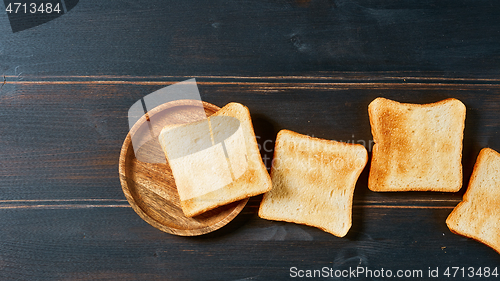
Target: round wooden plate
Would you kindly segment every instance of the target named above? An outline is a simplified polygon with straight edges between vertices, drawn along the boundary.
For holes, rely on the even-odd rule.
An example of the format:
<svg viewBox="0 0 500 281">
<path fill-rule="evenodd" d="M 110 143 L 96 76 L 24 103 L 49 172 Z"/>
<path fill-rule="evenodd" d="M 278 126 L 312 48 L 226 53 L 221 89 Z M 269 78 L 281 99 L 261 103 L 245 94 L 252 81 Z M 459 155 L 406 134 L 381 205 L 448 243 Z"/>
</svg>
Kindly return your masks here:
<svg viewBox="0 0 500 281">
<path fill-rule="evenodd" d="M 129 132 L 122 146 L 119 163 L 119 172 L 122 189 L 128 201 L 136 213 L 144 220 L 158 229 L 168 233 L 183 236 L 193 236 L 205 234 L 216 230 L 224 226 L 237 216 L 248 202 L 248 198 L 231 204 L 225 205 L 192 218 L 185 216 L 182 211 L 174 179 L 168 163 L 148 163 L 137 160 L 132 145 L 132 136 L 147 131 L 150 119 L 159 120 L 167 120 L 171 124 L 193 121 L 199 117 L 200 109 L 198 102 L 187 100 L 182 100 L 166 103 L 157 107 L 140 118 Z M 203 102 L 203 106 L 207 117 L 213 114 L 221 108 L 212 104 Z M 164 162 L 165 157 L 158 144 L 145 153 L 161 157 Z M 157 136 L 153 136 L 153 141 L 157 142 Z"/>
</svg>

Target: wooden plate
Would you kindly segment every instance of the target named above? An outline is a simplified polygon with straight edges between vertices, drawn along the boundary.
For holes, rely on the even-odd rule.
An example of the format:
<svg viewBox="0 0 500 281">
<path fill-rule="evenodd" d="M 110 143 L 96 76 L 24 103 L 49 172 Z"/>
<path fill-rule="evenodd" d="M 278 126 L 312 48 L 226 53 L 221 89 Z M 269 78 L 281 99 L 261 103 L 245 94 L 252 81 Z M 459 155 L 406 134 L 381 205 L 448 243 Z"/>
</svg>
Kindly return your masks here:
<svg viewBox="0 0 500 281">
<path fill-rule="evenodd" d="M 231 204 L 225 205 L 192 218 L 186 217 L 180 207 L 180 202 L 173 176 L 168 163 L 148 163 L 137 160 L 132 145 L 132 138 L 135 134 L 144 133 L 144 129 L 148 127 L 147 118 L 158 120 L 169 120 L 169 123 L 184 122 L 197 117 L 196 112 L 200 113 L 199 101 L 197 107 L 195 101 L 181 100 L 163 104 L 148 112 L 148 116 L 142 116 L 131 129 L 125 140 L 121 150 L 119 165 L 120 179 L 123 191 L 128 201 L 136 213 L 147 222 L 158 229 L 168 233 L 184 236 L 193 236 L 205 234 L 216 230 L 224 226 L 237 216 L 248 202 L 248 198 Z M 207 117 L 221 109 L 213 104 L 202 102 Z M 166 159 L 162 151 L 153 149 L 148 152 Z M 157 135 L 152 139 L 157 142 Z"/>
</svg>

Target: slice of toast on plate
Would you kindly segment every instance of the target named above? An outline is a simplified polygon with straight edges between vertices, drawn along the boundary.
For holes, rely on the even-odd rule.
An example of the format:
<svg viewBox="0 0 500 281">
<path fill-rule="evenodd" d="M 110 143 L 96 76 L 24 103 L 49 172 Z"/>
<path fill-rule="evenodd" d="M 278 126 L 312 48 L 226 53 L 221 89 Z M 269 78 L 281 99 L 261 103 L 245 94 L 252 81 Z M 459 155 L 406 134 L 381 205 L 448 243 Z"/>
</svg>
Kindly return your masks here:
<svg viewBox="0 0 500 281">
<path fill-rule="evenodd" d="M 480 152 L 474 167 L 467 191 L 463 197 L 463 201 L 457 205 L 448 217 L 446 223 L 449 229 L 454 233 L 468 237 L 484 243 L 500 253 L 500 154 L 489 148 L 484 148 Z"/>
<path fill-rule="evenodd" d="M 287 130 L 281 130 L 278 134 L 275 147 L 271 176 L 273 188 L 264 195 L 258 214 L 261 218 L 303 224 L 319 228 L 341 238 L 346 235 L 351 226 L 352 214 L 352 200 L 356 182 L 368 159 L 367 150 L 361 144 L 350 144 L 311 137 Z"/>
<path fill-rule="evenodd" d="M 179 126 L 170 126 L 163 128 L 159 136 L 159 141 L 165 153 L 173 174 L 179 195 L 181 208 L 186 216 L 191 217 L 201 214 L 211 209 L 269 191 L 272 187 L 270 177 L 260 155 L 248 108 L 238 103 L 229 103 L 207 119 L 200 121 Z"/>
<path fill-rule="evenodd" d="M 371 191 L 424 191 L 457 192 L 462 186 L 462 146 L 466 109 L 463 103 L 456 99 L 452 98 L 429 104 L 419 104 L 401 103 L 383 98 L 378 98 L 370 103 L 368 109 L 374 143 L 368 186 Z"/>
</svg>

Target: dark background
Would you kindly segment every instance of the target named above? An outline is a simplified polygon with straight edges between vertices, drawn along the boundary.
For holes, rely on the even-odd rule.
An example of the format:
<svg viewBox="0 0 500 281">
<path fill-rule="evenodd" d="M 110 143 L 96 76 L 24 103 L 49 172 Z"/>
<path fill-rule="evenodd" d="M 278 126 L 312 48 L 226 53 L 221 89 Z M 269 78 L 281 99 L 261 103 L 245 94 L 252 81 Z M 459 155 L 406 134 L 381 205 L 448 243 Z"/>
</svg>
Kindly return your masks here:
<svg viewBox="0 0 500 281">
<path fill-rule="evenodd" d="M 41 280 L 277 280 L 288 279 L 290 266 L 305 269 L 364 267 L 395 270 L 421 269 L 427 277 L 428 268 L 439 268 L 441 278 L 446 267 L 500 267 L 499 254 L 483 244 L 451 233 L 444 221 L 462 197 L 479 150 L 485 146 L 500 151 L 500 1 L 328 1 L 324 0 L 228 1 L 150 1 L 82 0 L 68 13 L 39 26 L 13 33 L 4 6 L 0 12 L 0 102 L 0 279 Z M 179 237 L 164 233 L 145 223 L 129 206 L 122 192 L 118 175 L 119 151 L 128 131 L 127 111 L 134 102 L 155 90 L 193 77 L 197 78 L 202 99 L 221 107 L 233 100 L 249 106 L 259 141 L 274 140 L 277 132 L 284 128 L 323 138 L 369 144 L 371 137 L 367 107 L 374 98 L 381 96 L 404 102 L 427 103 L 450 97 L 458 98 L 468 107 L 463 152 L 464 186 L 459 193 L 374 193 L 367 189 L 368 166 L 359 179 L 354 196 L 353 225 L 346 238 L 339 238 L 312 227 L 260 219 L 256 214 L 260 197 L 252 198 L 242 213 L 227 226 L 213 233 L 199 237 Z"/>
</svg>

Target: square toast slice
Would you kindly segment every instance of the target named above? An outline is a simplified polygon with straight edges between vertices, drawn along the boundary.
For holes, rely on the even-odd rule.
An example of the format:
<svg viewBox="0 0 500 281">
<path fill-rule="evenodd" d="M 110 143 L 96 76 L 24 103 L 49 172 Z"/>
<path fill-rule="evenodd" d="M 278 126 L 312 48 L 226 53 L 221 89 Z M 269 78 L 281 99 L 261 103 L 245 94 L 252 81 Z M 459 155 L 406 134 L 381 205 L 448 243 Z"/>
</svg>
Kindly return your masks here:
<svg viewBox="0 0 500 281">
<path fill-rule="evenodd" d="M 449 229 L 454 233 L 468 237 L 484 243 L 500 253 L 500 154 L 489 148 L 483 148 L 479 154 L 472 173 L 468 188 L 463 197 L 463 201 L 457 205 L 448 217 L 446 223 Z"/>
<path fill-rule="evenodd" d="M 170 165 L 179 194 L 181 207 L 186 217 L 193 217 L 220 206 L 224 205 L 269 191 L 272 186 L 269 174 L 262 160 L 254 132 L 248 108 L 238 103 L 229 103 L 206 120 L 179 126 L 164 127 L 159 136 L 159 141 Z"/>
<path fill-rule="evenodd" d="M 370 103 L 368 109 L 374 143 L 368 186 L 371 191 L 424 191 L 457 192 L 462 186 L 462 146 L 466 109 L 463 103 L 456 99 L 452 98 L 429 104 L 419 104 L 401 103 L 383 98 L 378 98 Z"/>
<path fill-rule="evenodd" d="M 270 192 L 265 193 L 259 209 L 258 215 L 265 219 L 291 222 L 313 226 L 339 237 L 345 236 L 352 225 L 352 200 L 356 182 L 368 160 L 367 150 L 361 144 L 350 144 L 311 137 L 287 130 L 281 130 L 277 136 L 271 173 L 273 187 Z"/>
</svg>

